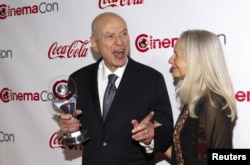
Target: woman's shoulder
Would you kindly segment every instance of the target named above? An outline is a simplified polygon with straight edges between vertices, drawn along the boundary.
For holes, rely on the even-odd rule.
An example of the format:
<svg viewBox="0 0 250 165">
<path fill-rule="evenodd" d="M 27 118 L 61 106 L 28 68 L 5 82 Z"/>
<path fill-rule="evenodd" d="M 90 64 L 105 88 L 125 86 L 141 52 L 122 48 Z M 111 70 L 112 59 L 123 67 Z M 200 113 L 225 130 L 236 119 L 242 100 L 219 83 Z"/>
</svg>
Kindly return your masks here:
<svg viewBox="0 0 250 165">
<path fill-rule="evenodd" d="M 226 100 L 222 97 L 214 94 L 215 95 L 208 96 L 204 96 L 197 105 L 197 111 L 196 111 L 201 118 L 211 121 L 218 119 L 229 119 L 228 116 L 230 114 L 230 110 L 228 108 L 224 109 L 225 101 Z"/>
</svg>

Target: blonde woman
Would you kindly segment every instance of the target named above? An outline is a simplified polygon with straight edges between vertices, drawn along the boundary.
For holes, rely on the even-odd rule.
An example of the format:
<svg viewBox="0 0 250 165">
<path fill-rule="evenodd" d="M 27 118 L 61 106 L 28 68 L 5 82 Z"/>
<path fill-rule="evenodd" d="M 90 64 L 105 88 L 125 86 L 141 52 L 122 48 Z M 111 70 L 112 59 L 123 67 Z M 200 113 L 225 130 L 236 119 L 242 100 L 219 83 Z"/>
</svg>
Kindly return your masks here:
<svg viewBox="0 0 250 165">
<path fill-rule="evenodd" d="M 222 47 L 219 39 L 216 34 L 205 30 L 189 30 L 183 32 L 176 43 L 173 54 L 168 61 L 172 65 L 171 72 L 176 82 L 176 86 L 177 98 L 179 99 L 181 112 L 176 124 L 173 136 L 173 145 L 164 153 L 169 157 L 170 157 L 173 164 L 184 165 L 200 165 L 207 164 L 207 153 L 209 148 L 217 149 L 222 148 L 232 148 L 233 127 L 236 119 L 236 105 L 234 97 L 234 92 L 227 68 Z"/>
</svg>

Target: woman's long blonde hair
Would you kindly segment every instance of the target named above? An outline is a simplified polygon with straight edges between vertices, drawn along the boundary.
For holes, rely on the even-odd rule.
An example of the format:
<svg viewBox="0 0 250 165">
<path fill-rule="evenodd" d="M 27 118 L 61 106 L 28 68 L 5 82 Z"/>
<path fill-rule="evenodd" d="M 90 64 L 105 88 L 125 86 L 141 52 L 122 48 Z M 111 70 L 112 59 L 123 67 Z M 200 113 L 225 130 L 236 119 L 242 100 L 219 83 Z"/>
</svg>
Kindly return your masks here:
<svg viewBox="0 0 250 165">
<path fill-rule="evenodd" d="M 230 78 L 227 68 L 221 43 L 217 35 L 211 32 L 204 30 L 187 30 L 182 33 L 179 39 L 181 43 L 181 53 L 185 62 L 187 65 L 187 71 L 186 75 L 184 79 L 178 81 L 176 88 L 177 92 L 177 98 L 179 98 L 181 102 L 181 109 L 184 105 L 188 106 L 191 117 L 197 118 L 197 115 L 195 113 L 195 107 L 198 101 L 204 96 L 208 96 L 212 104 L 215 105 L 211 95 L 213 93 L 223 98 L 224 102 L 223 109 L 229 108 L 231 112 L 230 116 L 233 122 L 236 116 L 236 106 L 233 87 Z"/>
</svg>

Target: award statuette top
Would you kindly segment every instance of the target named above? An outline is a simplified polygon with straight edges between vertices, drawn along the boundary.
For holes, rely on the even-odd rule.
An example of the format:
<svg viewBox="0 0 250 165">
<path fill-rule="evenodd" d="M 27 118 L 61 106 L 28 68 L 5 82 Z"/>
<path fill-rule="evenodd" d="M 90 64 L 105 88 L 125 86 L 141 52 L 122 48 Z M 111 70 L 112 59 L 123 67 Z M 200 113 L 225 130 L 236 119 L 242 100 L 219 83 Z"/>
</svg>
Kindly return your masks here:
<svg viewBox="0 0 250 165">
<path fill-rule="evenodd" d="M 69 78 L 66 76 L 60 76 L 54 83 L 52 87 L 52 91 L 54 96 L 53 103 L 54 108 L 61 113 L 66 114 L 70 114 L 74 117 L 76 117 L 75 111 L 76 109 L 77 96 L 76 94 L 77 88 L 75 83 L 73 79 Z M 87 134 L 87 130 L 81 130 L 83 131 L 77 130 L 79 131 L 72 132 L 63 136 L 63 140 L 66 146 L 73 146 L 77 144 L 83 143 L 89 139 L 89 137 Z"/>
</svg>

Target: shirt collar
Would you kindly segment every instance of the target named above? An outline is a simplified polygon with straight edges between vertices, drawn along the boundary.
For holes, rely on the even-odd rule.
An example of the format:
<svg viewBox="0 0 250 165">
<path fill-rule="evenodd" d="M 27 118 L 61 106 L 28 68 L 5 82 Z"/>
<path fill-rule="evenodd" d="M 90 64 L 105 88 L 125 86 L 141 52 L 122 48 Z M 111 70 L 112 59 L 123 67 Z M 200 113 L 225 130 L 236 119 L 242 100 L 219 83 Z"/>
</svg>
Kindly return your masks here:
<svg viewBox="0 0 250 165">
<path fill-rule="evenodd" d="M 108 75 L 111 74 L 112 74 L 112 72 L 108 69 L 104 63 L 104 60 L 101 61 L 101 65 L 100 65 L 102 70 L 102 74 L 103 80 L 107 79 Z M 128 58 L 124 66 L 117 68 L 113 74 L 117 75 L 119 80 L 121 77 L 122 77 L 128 62 Z"/>
</svg>

